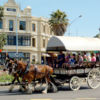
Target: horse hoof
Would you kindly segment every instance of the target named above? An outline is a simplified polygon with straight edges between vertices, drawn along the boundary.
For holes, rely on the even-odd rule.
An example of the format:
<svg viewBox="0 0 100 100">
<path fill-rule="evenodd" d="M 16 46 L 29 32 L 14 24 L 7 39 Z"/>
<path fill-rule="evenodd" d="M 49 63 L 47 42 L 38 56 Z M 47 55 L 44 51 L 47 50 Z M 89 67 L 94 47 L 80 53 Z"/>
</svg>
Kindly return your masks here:
<svg viewBox="0 0 100 100">
<path fill-rule="evenodd" d="M 28 94 L 32 94 L 32 90 L 28 90 L 27 93 Z"/>
<path fill-rule="evenodd" d="M 47 94 L 47 91 L 42 91 L 43 94 Z"/>
<path fill-rule="evenodd" d="M 19 88 L 18 92 L 22 92 L 21 88 L 20 90 Z"/>
<path fill-rule="evenodd" d="M 11 93 L 12 91 L 10 88 L 9 92 Z"/>
<path fill-rule="evenodd" d="M 56 87 L 53 91 L 53 93 L 56 93 L 58 90 Z"/>
</svg>

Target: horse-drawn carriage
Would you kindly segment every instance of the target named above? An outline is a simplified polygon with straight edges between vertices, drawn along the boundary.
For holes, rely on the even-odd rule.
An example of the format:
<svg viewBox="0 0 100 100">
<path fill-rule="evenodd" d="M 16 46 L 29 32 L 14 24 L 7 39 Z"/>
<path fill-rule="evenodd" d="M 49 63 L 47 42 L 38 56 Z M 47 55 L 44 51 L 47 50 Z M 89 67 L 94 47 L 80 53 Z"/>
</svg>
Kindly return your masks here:
<svg viewBox="0 0 100 100">
<path fill-rule="evenodd" d="M 100 85 L 100 69 L 99 71 L 100 66 L 100 62 L 99 61 L 97 62 L 84 62 L 80 65 L 79 63 L 74 64 L 74 66 L 70 68 L 69 68 L 66 63 L 64 68 L 63 66 L 62 68 L 62 66 L 59 68 L 54 68 L 53 79 L 54 83 L 58 86 L 63 84 L 65 83 L 69 83 L 69 85 L 72 91 L 73 90 L 78 90 L 80 87 L 82 82 L 83 84 L 84 80 L 89 86 L 89 87 L 94 89 L 95 88 L 99 87 Z M 90 38 L 74 37 L 57 36 L 55 36 L 51 38 L 48 43 L 47 48 L 48 53 L 50 51 L 54 51 L 52 52 L 57 51 L 55 52 L 59 51 L 74 52 L 84 52 L 82 51 L 88 52 L 93 51 L 91 52 L 96 51 L 100 51 L 100 39 L 94 38 Z"/>
<path fill-rule="evenodd" d="M 6 66 L 10 73 L 14 76 L 14 81 L 13 79 L 12 84 L 14 84 L 15 80 L 18 80 L 19 84 L 22 84 L 21 85 L 21 87 L 29 93 L 32 93 L 34 90 L 36 83 L 36 82 L 38 79 L 41 83 L 41 80 L 45 79 L 46 85 L 46 87 L 44 91 L 42 92 L 47 93 L 48 87 L 48 86 L 52 86 L 53 87 L 53 91 L 56 92 L 57 90 L 57 86 L 61 85 L 65 83 L 69 83 L 71 89 L 73 90 L 77 90 L 80 88 L 80 84 L 85 81 L 87 81 L 88 85 L 92 88 L 96 88 L 100 86 L 100 72 L 99 68 L 100 66 L 100 62 L 84 62 L 80 65 L 79 63 L 74 64 L 74 66 L 70 68 L 69 68 L 66 63 L 63 68 L 62 66 L 59 68 L 52 68 L 51 66 L 45 65 L 30 65 L 30 67 L 28 71 L 26 71 L 27 67 L 27 64 L 26 64 L 21 61 L 16 61 L 8 60 L 6 64 Z M 72 51 L 76 52 L 89 51 L 100 51 L 100 39 L 96 38 L 86 38 L 74 37 L 54 36 L 53 38 L 52 36 L 48 43 L 47 47 L 47 51 L 66 51 L 70 52 Z M 21 83 L 19 82 L 19 76 L 22 80 Z M 13 86 L 11 86 L 10 91 L 12 91 Z M 25 83 L 25 86 L 23 86 L 23 83 Z M 32 84 L 33 82 L 33 87 L 31 86 Z"/>
</svg>

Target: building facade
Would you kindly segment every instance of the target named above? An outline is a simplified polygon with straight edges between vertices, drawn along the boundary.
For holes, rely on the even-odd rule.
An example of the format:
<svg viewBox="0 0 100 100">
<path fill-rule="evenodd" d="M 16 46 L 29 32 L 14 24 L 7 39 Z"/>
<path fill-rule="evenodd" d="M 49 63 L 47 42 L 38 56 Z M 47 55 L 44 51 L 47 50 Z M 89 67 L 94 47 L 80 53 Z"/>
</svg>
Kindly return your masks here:
<svg viewBox="0 0 100 100">
<path fill-rule="evenodd" d="M 22 11 L 19 6 L 18 6 L 14 0 L 8 0 L 8 2 L 4 4 L 4 16 L 0 22 L 0 34 L 4 33 L 7 34 L 7 43 L 4 47 L 3 51 L 0 56 L 1 57 L 3 57 L 0 59 L 4 59 L 5 58 L 5 54 L 7 51 L 9 55 L 13 57 L 16 57 L 16 52 L 18 52 L 19 56 L 17 57 L 21 58 L 26 61 L 28 59 L 29 59 L 31 63 L 41 63 L 41 58 L 45 52 L 46 50 L 46 46 L 50 37 L 53 35 L 53 32 L 50 31 L 50 26 L 48 24 L 48 19 L 41 17 L 35 17 L 31 15 L 31 10 L 32 10 L 29 6 L 27 7 Z M 18 38 L 16 37 L 17 35 L 15 34 L 18 34 Z M 18 46 L 15 45 L 19 44 L 18 45 Z M 17 41 L 18 39 L 18 43 Z"/>
</svg>

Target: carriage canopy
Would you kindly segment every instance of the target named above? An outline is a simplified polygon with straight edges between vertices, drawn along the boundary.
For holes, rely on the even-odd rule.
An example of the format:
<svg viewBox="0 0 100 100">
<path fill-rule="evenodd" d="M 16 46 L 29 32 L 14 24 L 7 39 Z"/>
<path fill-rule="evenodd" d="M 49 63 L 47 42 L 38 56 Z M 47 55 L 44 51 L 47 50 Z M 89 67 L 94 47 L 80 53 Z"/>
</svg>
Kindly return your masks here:
<svg viewBox="0 0 100 100">
<path fill-rule="evenodd" d="M 52 36 L 48 42 L 47 49 L 47 51 L 61 51 L 59 50 L 64 51 L 100 51 L 100 39 L 98 38 L 84 37 L 75 37 L 61 36 L 53 36 L 53 38 Z"/>
</svg>

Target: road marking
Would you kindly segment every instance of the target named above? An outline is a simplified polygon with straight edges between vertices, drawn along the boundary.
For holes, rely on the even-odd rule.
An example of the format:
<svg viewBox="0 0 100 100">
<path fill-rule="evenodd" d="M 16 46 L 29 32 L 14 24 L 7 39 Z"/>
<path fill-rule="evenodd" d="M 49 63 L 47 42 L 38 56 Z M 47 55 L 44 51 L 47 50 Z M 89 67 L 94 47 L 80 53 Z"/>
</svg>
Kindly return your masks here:
<svg viewBox="0 0 100 100">
<path fill-rule="evenodd" d="M 98 100 L 96 99 L 100 100 L 97 98 L 76 98 L 76 100 Z"/>
<path fill-rule="evenodd" d="M 33 100 L 53 100 L 51 99 L 30 99 Z"/>
</svg>

